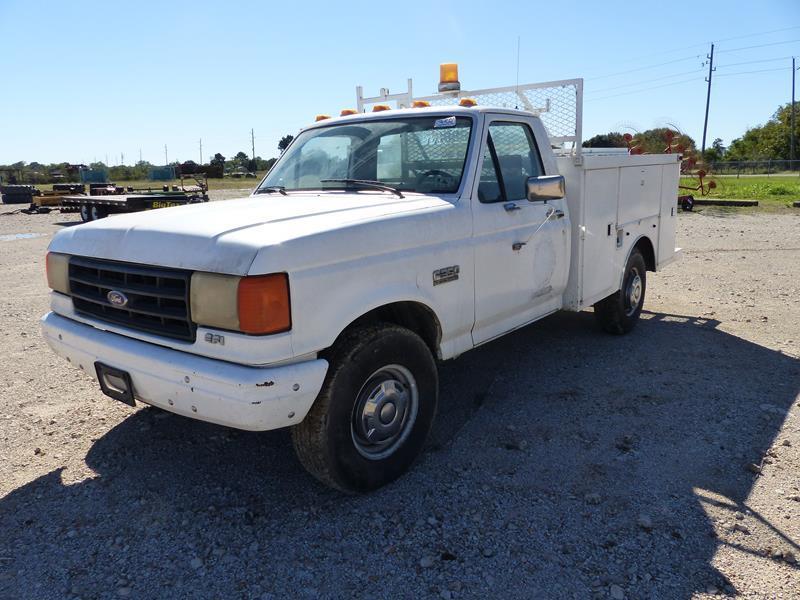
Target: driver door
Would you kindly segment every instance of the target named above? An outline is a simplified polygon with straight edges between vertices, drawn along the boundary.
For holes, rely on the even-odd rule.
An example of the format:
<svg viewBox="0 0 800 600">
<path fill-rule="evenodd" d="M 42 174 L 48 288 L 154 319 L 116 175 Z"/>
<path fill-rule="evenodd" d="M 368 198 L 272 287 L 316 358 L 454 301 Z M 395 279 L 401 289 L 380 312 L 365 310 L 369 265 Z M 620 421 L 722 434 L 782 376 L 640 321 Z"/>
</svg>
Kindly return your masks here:
<svg viewBox="0 0 800 600">
<path fill-rule="evenodd" d="M 527 178 L 545 174 L 533 131 L 525 120 L 506 115 L 489 116 L 483 139 L 480 178 L 472 200 L 475 261 L 475 321 L 472 334 L 474 344 L 480 344 L 560 308 L 561 296 L 566 278 L 566 246 L 568 238 L 564 233 L 563 204 L 565 199 L 533 202 L 527 201 Z"/>
</svg>

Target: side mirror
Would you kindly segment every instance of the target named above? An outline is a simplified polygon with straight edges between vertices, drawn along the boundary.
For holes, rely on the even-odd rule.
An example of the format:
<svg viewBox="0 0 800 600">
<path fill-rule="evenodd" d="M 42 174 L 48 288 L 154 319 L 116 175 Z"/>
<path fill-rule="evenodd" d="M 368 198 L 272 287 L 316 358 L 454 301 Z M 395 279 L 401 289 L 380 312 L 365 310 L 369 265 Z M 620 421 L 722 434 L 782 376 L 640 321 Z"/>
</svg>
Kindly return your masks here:
<svg viewBox="0 0 800 600">
<path fill-rule="evenodd" d="M 563 175 L 553 175 L 551 176 L 545 176 L 531 177 L 527 179 L 527 199 L 532 202 L 539 201 L 544 201 L 565 198 L 565 180 Z"/>
</svg>

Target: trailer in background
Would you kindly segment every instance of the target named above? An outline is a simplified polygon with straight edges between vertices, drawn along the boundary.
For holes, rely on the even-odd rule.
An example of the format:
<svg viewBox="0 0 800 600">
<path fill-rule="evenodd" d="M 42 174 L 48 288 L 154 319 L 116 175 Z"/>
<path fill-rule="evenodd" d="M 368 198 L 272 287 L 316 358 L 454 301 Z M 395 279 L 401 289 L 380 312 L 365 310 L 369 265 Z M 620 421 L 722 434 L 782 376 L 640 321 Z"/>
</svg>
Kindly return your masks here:
<svg viewBox="0 0 800 600">
<path fill-rule="evenodd" d="M 80 212 L 81 220 L 86 222 L 104 218 L 109 215 L 114 214 L 134 212 L 199 203 L 208 201 L 207 189 L 187 190 L 152 192 L 98 195 L 74 195 L 61 197 L 62 210 Z"/>
</svg>

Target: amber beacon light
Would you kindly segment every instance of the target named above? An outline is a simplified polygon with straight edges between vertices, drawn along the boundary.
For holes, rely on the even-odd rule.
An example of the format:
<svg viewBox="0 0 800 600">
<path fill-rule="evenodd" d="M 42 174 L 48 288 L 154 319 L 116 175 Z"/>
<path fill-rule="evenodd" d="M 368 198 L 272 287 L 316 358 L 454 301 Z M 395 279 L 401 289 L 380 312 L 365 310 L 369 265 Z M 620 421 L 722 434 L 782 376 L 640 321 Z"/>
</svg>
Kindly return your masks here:
<svg viewBox="0 0 800 600">
<path fill-rule="evenodd" d="M 442 63 L 440 66 L 440 80 L 438 88 L 439 92 L 445 92 L 460 91 L 460 83 L 458 77 L 458 67 L 457 63 Z"/>
</svg>

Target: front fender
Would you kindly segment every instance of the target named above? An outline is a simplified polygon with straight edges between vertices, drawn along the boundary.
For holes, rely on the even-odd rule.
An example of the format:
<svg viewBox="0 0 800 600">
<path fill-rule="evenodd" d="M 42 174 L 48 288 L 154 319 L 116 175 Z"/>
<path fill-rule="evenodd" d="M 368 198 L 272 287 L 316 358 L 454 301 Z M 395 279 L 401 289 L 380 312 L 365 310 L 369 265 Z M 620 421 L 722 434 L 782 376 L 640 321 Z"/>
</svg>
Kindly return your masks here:
<svg viewBox="0 0 800 600">
<path fill-rule="evenodd" d="M 394 257 L 391 261 L 357 262 L 290 274 L 293 318 L 293 349 L 295 356 L 316 352 L 331 346 L 342 331 L 358 318 L 379 307 L 399 302 L 412 302 L 421 304 L 432 312 L 441 328 L 440 351 L 441 358 L 448 358 L 465 351 L 474 318 L 474 290 L 473 271 L 466 255 L 469 249 L 457 247 L 430 254 L 426 253 L 413 257 Z M 432 271 L 447 265 L 460 265 L 459 279 L 433 286 Z"/>
</svg>

